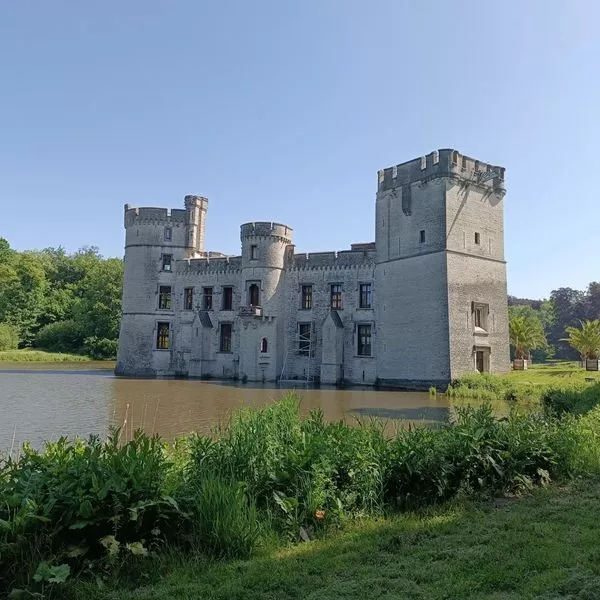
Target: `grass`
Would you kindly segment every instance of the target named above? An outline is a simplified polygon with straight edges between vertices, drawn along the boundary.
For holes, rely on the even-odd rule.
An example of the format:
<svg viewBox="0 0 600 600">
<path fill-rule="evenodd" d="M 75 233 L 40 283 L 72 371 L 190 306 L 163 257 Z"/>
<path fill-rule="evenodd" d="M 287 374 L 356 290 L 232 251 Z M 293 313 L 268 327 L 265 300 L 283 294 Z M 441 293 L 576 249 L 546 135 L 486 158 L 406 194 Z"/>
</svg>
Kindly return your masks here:
<svg viewBox="0 0 600 600">
<path fill-rule="evenodd" d="M 82 362 L 86 362 L 91 360 L 88 356 L 62 353 L 56 353 L 37 350 L 23 349 L 21 350 L 16 350 L 0 351 L 0 362 Z"/>
<path fill-rule="evenodd" d="M 597 382 L 600 382 L 600 372 L 587 371 L 576 362 L 562 361 L 558 361 L 545 364 L 535 364 L 530 366 L 529 369 L 522 371 L 513 371 L 503 377 L 512 382 L 530 385 L 560 385 L 574 383 L 586 383 L 586 379 L 592 379 Z"/>
<path fill-rule="evenodd" d="M 204 598 L 214 600 L 283 600 L 302 599 L 335 600 L 347 598 L 374 599 L 468 599 L 487 600 L 566 599 L 581 600 L 600 597 L 600 548 L 597 542 L 600 535 L 600 482 L 576 482 L 566 486 L 541 489 L 528 498 L 477 503 L 457 502 L 419 514 L 411 513 L 385 518 L 356 521 L 324 539 L 268 552 L 246 561 L 220 562 L 172 558 L 159 560 L 153 567 L 154 583 L 135 589 L 99 589 L 92 583 L 71 585 L 65 597 L 77 600 L 169 600 L 173 598 Z"/>
</svg>

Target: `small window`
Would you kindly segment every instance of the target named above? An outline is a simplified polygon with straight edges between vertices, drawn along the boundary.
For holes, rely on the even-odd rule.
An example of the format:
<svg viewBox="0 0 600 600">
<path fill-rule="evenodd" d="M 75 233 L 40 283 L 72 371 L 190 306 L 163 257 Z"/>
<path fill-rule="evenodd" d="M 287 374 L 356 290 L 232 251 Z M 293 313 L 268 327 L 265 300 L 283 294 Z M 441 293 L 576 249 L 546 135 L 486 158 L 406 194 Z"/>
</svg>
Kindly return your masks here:
<svg viewBox="0 0 600 600">
<path fill-rule="evenodd" d="M 419 234 L 419 239 L 420 243 L 425 243 L 425 238 L 426 240 L 425 234 L 425 230 L 421 230 Z"/>
<path fill-rule="evenodd" d="M 169 271 L 169 273 L 172 269 L 172 255 L 170 254 L 163 254 L 162 257 L 162 270 L 165 271 Z"/>
<path fill-rule="evenodd" d="M 203 306 L 204 310 L 212 310 L 213 306 L 213 287 L 203 287 Z"/>
<path fill-rule="evenodd" d="M 222 310 L 233 310 L 233 288 L 230 286 L 224 286 L 223 291 Z"/>
<path fill-rule="evenodd" d="M 232 350 L 232 323 L 221 323 L 220 330 L 220 351 L 230 353 Z"/>
<path fill-rule="evenodd" d="M 312 299 L 313 285 L 302 285 L 301 294 L 301 309 L 312 309 Z"/>
<path fill-rule="evenodd" d="M 461 166 L 463 170 L 466 170 L 467 166 L 467 158 L 466 156 L 462 156 L 462 159 Z"/>
<path fill-rule="evenodd" d="M 453 151 L 452 154 L 452 163 L 456 165 L 458 164 L 458 157 L 459 155 L 457 151 Z"/>
<path fill-rule="evenodd" d="M 489 310 L 489 306 L 485 304 L 473 304 L 473 321 L 474 327 L 482 330 L 487 331 L 487 323 Z"/>
<path fill-rule="evenodd" d="M 311 323 L 300 323 L 298 327 L 299 337 L 299 344 L 298 348 L 299 354 L 305 355 L 309 355 L 310 351 L 311 341 Z"/>
<path fill-rule="evenodd" d="M 161 310 L 170 310 L 171 308 L 172 289 L 171 286 L 159 286 L 159 299 L 158 308 Z"/>
<path fill-rule="evenodd" d="M 372 356 L 372 346 L 371 325 L 358 325 L 357 352 L 358 356 Z"/>
<path fill-rule="evenodd" d="M 193 304 L 194 288 L 192 287 L 187 287 L 189 288 L 184 288 L 184 310 L 193 310 Z"/>
<path fill-rule="evenodd" d="M 252 260 L 256 260 L 258 257 L 258 249 L 257 245 L 251 245 L 250 248 L 250 259 Z"/>
<path fill-rule="evenodd" d="M 372 309 L 372 287 L 370 283 L 365 284 L 360 284 L 360 292 L 359 305 L 361 309 Z"/>
<path fill-rule="evenodd" d="M 262 338 L 261 343 L 261 353 L 267 353 L 268 351 L 268 343 L 267 338 Z"/>
<path fill-rule="evenodd" d="M 252 306 L 256 306 L 256 307 L 260 306 L 260 291 L 259 287 L 255 282 L 248 287 L 249 305 Z"/>
<path fill-rule="evenodd" d="M 331 284 L 330 288 L 331 308 L 337 310 L 342 310 L 342 284 Z"/>
<path fill-rule="evenodd" d="M 157 325 L 157 335 L 156 348 L 163 350 L 169 349 L 169 334 L 170 326 L 168 322 L 159 322 Z"/>
<path fill-rule="evenodd" d="M 480 234 L 479 232 L 475 232 L 474 237 L 475 235 L 475 244 L 479 245 L 480 243 Z"/>
<path fill-rule="evenodd" d="M 169 227 L 165 227 L 164 232 L 164 240 L 167 241 L 171 241 L 172 239 L 172 229 Z"/>
</svg>

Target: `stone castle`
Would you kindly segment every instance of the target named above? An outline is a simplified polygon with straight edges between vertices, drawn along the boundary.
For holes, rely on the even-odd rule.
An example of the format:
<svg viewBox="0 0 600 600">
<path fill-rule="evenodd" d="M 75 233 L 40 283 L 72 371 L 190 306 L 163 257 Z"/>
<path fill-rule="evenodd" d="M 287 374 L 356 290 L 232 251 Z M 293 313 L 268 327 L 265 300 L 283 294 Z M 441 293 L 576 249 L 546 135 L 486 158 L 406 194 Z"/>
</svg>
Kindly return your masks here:
<svg viewBox="0 0 600 600">
<path fill-rule="evenodd" d="M 125 269 L 122 317 L 116 373 L 137 376 L 183 376 L 207 378 L 238 378 L 244 381 L 313 381 L 328 384 L 377 384 L 417 389 L 433 385 L 444 386 L 454 377 L 473 372 L 504 372 L 509 370 L 507 295 L 503 240 L 504 170 L 446 148 L 427 155 L 378 172 L 375 242 L 352 244 L 350 250 L 297 254 L 290 226 L 265 221 L 241 225 L 241 256 L 228 256 L 203 248 L 208 199 L 197 196 L 185 196 L 185 209 L 135 208 L 125 204 Z"/>
</svg>

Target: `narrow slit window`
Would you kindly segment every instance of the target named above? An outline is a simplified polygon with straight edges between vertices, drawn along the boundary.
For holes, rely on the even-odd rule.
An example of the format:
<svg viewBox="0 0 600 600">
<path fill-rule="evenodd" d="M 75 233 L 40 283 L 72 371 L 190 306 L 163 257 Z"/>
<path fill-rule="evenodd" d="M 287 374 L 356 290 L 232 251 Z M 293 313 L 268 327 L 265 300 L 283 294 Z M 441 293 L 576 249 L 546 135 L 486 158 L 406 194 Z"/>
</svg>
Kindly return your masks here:
<svg viewBox="0 0 600 600">
<path fill-rule="evenodd" d="M 419 239 L 420 243 L 425 243 L 426 236 L 425 235 L 425 230 L 421 230 L 419 234 Z"/>
<path fill-rule="evenodd" d="M 475 232 L 474 237 L 475 235 L 475 244 L 479 245 L 480 243 L 480 234 L 479 232 Z"/>
<path fill-rule="evenodd" d="M 258 246 L 256 245 L 251 245 L 250 248 L 250 259 L 253 260 L 257 260 L 258 258 Z"/>
<path fill-rule="evenodd" d="M 171 241 L 172 239 L 172 229 L 169 227 L 165 227 L 164 232 L 164 240 L 167 241 Z"/>
</svg>

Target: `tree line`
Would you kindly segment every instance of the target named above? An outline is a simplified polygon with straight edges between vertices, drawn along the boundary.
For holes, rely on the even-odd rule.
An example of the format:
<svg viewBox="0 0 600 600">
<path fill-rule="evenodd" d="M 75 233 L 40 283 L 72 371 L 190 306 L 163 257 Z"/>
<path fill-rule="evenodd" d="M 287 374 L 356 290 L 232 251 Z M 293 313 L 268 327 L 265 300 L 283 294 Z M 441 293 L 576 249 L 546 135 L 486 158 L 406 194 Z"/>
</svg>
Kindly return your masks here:
<svg viewBox="0 0 600 600">
<path fill-rule="evenodd" d="M 0 237 L 0 350 L 34 347 L 50 351 L 88 354 L 93 358 L 112 358 L 116 356 L 121 312 L 121 295 L 123 272 L 123 260 L 116 258 L 103 258 L 96 247 L 85 247 L 70 255 L 62 248 L 48 248 L 37 251 L 17 251 L 11 248 L 7 240 Z"/>
<path fill-rule="evenodd" d="M 577 331 L 585 330 L 589 334 L 594 332 L 586 329 L 600 326 L 595 324 L 600 318 L 600 282 L 591 282 L 585 291 L 565 287 L 553 290 L 548 299 L 539 300 L 508 296 L 512 351 L 515 351 L 514 339 L 520 335 L 530 341 L 531 355 L 534 361 L 544 361 L 550 359 L 579 360 L 583 353 L 577 349 Z"/>
</svg>

